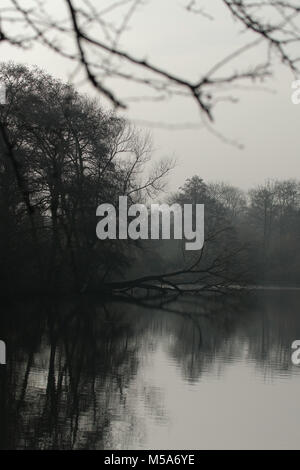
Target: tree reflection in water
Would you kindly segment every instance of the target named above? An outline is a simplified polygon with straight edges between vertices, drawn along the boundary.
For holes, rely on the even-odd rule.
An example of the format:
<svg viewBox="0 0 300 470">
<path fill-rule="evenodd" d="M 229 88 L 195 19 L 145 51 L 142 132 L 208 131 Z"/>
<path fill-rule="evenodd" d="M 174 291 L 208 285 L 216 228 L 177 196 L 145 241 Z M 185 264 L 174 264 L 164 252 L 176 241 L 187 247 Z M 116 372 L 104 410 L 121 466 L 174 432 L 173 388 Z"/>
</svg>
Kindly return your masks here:
<svg viewBox="0 0 300 470">
<path fill-rule="evenodd" d="M 17 300 L 3 304 L 4 314 L 0 321 L 1 334 L 7 343 L 8 355 L 8 365 L 0 368 L 0 440 L 2 449 L 95 449 L 108 448 L 111 441 L 122 449 L 134 444 L 133 439 L 144 439 L 146 431 L 143 421 L 139 416 L 135 394 L 142 394 L 142 400 L 153 416 L 162 419 L 167 419 L 163 392 L 146 381 L 139 391 L 132 386 L 137 377 L 142 375 L 144 364 L 149 354 L 156 349 L 159 342 L 163 342 L 168 354 L 177 364 L 185 381 L 193 384 L 217 365 L 219 374 L 233 360 L 243 355 L 260 369 L 264 376 L 275 374 L 288 374 L 292 367 L 289 346 L 295 338 L 295 331 L 300 331 L 300 320 L 297 314 L 299 293 L 288 293 L 288 313 L 286 295 L 273 293 L 254 298 L 240 299 L 232 298 L 221 301 L 213 298 L 202 300 L 183 300 L 162 310 L 157 308 L 147 309 L 138 305 L 100 302 L 96 299 L 81 297 L 76 300 L 56 299 Z"/>
</svg>

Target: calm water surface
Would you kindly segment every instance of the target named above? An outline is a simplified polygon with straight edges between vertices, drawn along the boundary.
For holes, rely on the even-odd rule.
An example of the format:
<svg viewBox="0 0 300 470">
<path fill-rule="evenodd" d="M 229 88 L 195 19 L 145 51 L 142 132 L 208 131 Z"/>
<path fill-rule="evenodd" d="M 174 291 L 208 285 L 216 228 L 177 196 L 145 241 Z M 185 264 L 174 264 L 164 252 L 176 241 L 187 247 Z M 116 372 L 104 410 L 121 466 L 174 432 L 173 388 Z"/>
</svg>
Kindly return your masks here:
<svg viewBox="0 0 300 470">
<path fill-rule="evenodd" d="M 177 449 L 300 448 L 300 368 L 291 364 L 291 343 L 300 337 L 300 292 L 266 292 L 261 292 L 248 299 L 183 301 L 168 307 L 172 312 L 111 303 L 103 305 L 94 299 L 82 299 L 75 301 L 17 301 L 6 306 L 5 321 L 1 320 L 2 339 L 6 340 L 8 351 L 8 365 L 0 370 L 0 440 L 2 448 L 59 449 Z"/>
</svg>

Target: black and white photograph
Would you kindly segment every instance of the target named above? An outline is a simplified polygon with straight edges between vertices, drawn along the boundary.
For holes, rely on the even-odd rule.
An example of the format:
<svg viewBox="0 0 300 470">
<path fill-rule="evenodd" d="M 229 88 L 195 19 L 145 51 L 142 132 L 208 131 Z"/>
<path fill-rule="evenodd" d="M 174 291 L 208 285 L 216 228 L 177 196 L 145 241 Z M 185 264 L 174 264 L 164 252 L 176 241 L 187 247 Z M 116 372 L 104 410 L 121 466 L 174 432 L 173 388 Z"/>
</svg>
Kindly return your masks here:
<svg viewBox="0 0 300 470">
<path fill-rule="evenodd" d="M 99 464 L 141 468 L 146 465 L 200 465 L 202 451 L 231 450 L 300 450 L 300 2 L 293 0 L 0 0 L 0 451 L 52 451 L 99 451 Z"/>
</svg>

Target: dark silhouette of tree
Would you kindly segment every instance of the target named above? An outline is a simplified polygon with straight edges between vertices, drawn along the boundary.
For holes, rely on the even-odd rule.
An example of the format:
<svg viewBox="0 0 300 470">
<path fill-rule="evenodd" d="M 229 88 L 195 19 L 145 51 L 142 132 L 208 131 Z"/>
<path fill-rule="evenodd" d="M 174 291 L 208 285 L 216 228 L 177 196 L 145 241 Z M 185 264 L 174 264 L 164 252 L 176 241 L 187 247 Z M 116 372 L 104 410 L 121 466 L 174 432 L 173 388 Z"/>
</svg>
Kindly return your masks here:
<svg viewBox="0 0 300 470">
<path fill-rule="evenodd" d="M 224 293 L 253 279 L 266 282 L 281 282 L 287 272 L 286 282 L 299 283 L 299 260 L 290 253 L 297 246 L 299 223 L 299 183 L 295 181 L 270 182 L 249 192 L 249 204 L 241 191 L 228 185 L 205 183 L 197 174 L 189 179 L 170 199 L 170 203 L 205 205 L 205 241 L 203 249 L 187 253 L 183 248 L 184 241 L 172 240 L 167 244 L 144 243 L 140 240 L 98 240 L 96 236 L 96 209 L 99 204 L 111 202 L 117 208 L 119 195 L 126 195 L 131 203 L 148 202 L 162 191 L 173 162 L 167 158 L 151 166 L 151 139 L 149 135 L 143 135 L 114 113 L 104 111 L 97 102 L 79 94 L 69 85 L 54 79 L 40 70 L 12 64 L 2 64 L 0 78 L 7 86 L 7 104 L 0 107 L 0 219 L 1 259 L 0 277 L 4 290 L 8 293 L 19 291 L 57 292 L 94 290 L 104 295 L 115 295 L 167 302 L 183 294 L 197 294 L 207 291 Z M 137 258 L 143 259 L 143 270 L 139 272 L 133 268 Z"/>
<path fill-rule="evenodd" d="M 113 114 L 105 112 L 96 102 L 80 95 L 71 87 L 56 80 L 37 69 L 31 70 L 23 66 L 7 64 L 0 69 L 0 75 L 7 88 L 7 104 L 1 107 L 0 121 L 1 139 L 1 173 L 0 178 L 3 255 L 5 262 L 1 267 L 3 281 L 13 288 L 24 281 L 40 288 L 61 289 L 74 287 L 78 290 L 85 290 L 96 278 L 98 282 L 128 265 L 130 254 L 130 242 L 118 243 L 112 239 L 102 243 L 95 237 L 96 209 L 99 204 L 110 202 L 116 205 L 120 195 L 127 195 L 133 203 L 140 201 L 147 195 L 153 195 L 162 189 L 164 180 L 173 164 L 170 160 L 164 160 L 146 170 L 151 158 L 151 142 L 149 137 L 141 135 L 124 121 Z M 27 277 L 22 271 L 26 264 Z"/>
<path fill-rule="evenodd" d="M 257 277 L 269 283 L 299 284 L 300 261 L 298 254 L 300 211 L 300 199 L 299 182 L 295 180 L 284 180 L 282 181 L 269 181 L 249 191 L 250 201 L 249 206 L 245 213 L 248 227 L 247 232 L 252 238 L 252 243 L 257 251 L 253 258 L 257 260 L 258 268 Z"/>
<path fill-rule="evenodd" d="M 299 58 L 297 52 L 299 41 L 299 6 L 293 1 L 285 1 L 219 0 L 221 20 L 229 13 L 237 26 L 247 33 L 243 38 L 239 37 L 241 44 L 207 70 L 200 70 L 198 78 L 192 79 L 183 74 L 175 74 L 170 68 L 157 64 L 154 58 L 146 59 L 147 52 L 141 56 L 137 56 L 133 51 L 122 47 L 121 40 L 136 11 L 144 7 L 142 0 L 127 0 L 99 6 L 98 2 L 93 0 L 85 1 L 63 0 L 60 12 L 54 12 L 50 2 L 42 2 L 31 0 L 28 5 L 16 0 L 8 0 L 0 11 L 1 19 L 0 40 L 21 47 L 30 47 L 36 44 L 41 44 L 55 53 L 73 62 L 77 71 L 79 65 L 89 82 L 116 107 L 125 108 L 129 105 L 119 94 L 117 89 L 109 80 L 116 79 L 134 83 L 140 91 L 138 99 L 143 99 L 142 89 L 152 89 L 154 100 L 161 100 L 177 94 L 192 97 L 198 105 L 203 117 L 212 120 L 214 107 L 218 100 L 218 92 L 222 86 L 262 80 L 270 74 L 276 57 L 296 74 L 299 70 Z M 212 20 L 209 3 L 202 0 L 186 1 L 185 9 L 188 13 L 199 16 L 199 22 Z M 237 59 L 250 56 L 252 50 L 261 46 L 265 48 L 265 60 L 252 63 L 252 56 L 247 67 L 239 66 Z M 200 43 L 199 53 L 205 53 L 205 49 Z"/>
</svg>

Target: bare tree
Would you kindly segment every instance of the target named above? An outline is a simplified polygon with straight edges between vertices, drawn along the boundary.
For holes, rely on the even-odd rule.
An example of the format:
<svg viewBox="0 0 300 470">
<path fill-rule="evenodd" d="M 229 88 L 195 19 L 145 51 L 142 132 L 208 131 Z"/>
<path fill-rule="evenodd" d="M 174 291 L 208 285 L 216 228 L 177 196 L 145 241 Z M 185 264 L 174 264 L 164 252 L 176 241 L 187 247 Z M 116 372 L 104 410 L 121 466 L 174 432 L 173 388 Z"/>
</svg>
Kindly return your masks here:
<svg viewBox="0 0 300 470">
<path fill-rule="evenodd" d="M 116 203 L 120 195 L 126 195 L 136 202 L 142 201 L 145 197 L 162 190 L 167 176 L 172 167 L 170 158 L 151 167 L 151 137 L 143 134 L 113 113 L 104 112 L 98 103 L 78 94 L 72 87 L 52 78 L 38 69 L 33 70 L 21 65 L 5 64 L 0 69 L 0 79 L 7 84 L 7 104 L 0 107 L 0 192 L 1 196 L 0 215 L 2 228 L 0 234 L 6 257 L 10 254 L 11 259 L 7 261 L 8 268 L 22 245 L 30 247 L 30 259 L 37 258 L 39 270 L 38 279 L 50 285 L 57 284 L 64 267 L 68 267 L 77 289 L 85 289 L 93 276 L 104 280 L 109 272 L 118 270 L 125 262 L 131 247 L 121 244 L 117 248 L 114 242 L 99 244 L 95 234 L 95 210 L 98 205 L 108 201 Z M 28 231 L 32 235 L 26 238 Z"/>
<path fill-rule="evenodd" d="M 120 96 L 116 87 L 111 81 L 116 78 L 152 90 L 151 99 L 158 100 L 165 99 L 175 95 L 182 95 L 193 98 L 199 107 L 203 118 L 208 122 L 213 120 L 213 109 L 218 100 L 217 92 L 223 87 L 237 85 L 242 81 L 264 80 L 272 71 L 274 55 L 297 75 L 299 68 L 299 57 L 297 50 L 300 38 L 299 33 L 299 20 L 300 8 L 297 0 L 218 0 L 225 14 L 230 14 L 237 26 L 248 33 L 240 38 L 240 45 L 208 70 L 200 70 L 197 80 L 184 77 L 184 73 L 176 75 L 167 67 L 158 65 L 154 59 L 146 59 L 146 51 L 142 57 L 136 56 L 134 52 L 122 47 L 122 39 L 137 10 L 144 7 L 145 0 L 124 0 L 102 3 L 92 0 L 65 0 L 61 1 L 63 10 L 57 14 L 53 8 L 52 2 L 40 0 L 7 0 L 1 2 L 0 15 L 0 40 L 25 49 L 39 43 L 75 63 L 75 71 L 82 69 L 90 83 L 117 108 L 126 108 L 130 102 Z M 211 4 L 202 0 L 188 0 L 183 6 L 190 14 L 199 15 L 199 21 L 208 21 L 213 18 L 209 11 Z M 255 63 L 249 58 L 249 67 L 243 68 L 235 61 L 240 57 L 250 57 L 252 49 L 261 46 L 265 47 L 265 61 Z M 206 48 L 202 45 L 199 54 Z M 144 98 L 141 92 L 139 99 Z"/>
<path fill-rule="evenodd" d="M 220 182 L 212 183 L 208 184 L 208 189 L 211 196 L 221 203 L 229 212 L 232 218 L 234 218 L 241 214 L 246 206 L 246 197 L 242 190 L 238 188 L 231 185 Z"/>
</svg>

